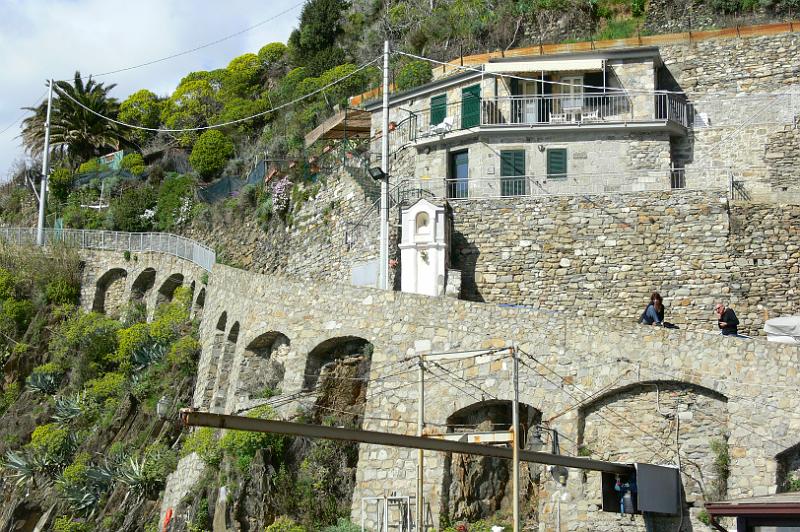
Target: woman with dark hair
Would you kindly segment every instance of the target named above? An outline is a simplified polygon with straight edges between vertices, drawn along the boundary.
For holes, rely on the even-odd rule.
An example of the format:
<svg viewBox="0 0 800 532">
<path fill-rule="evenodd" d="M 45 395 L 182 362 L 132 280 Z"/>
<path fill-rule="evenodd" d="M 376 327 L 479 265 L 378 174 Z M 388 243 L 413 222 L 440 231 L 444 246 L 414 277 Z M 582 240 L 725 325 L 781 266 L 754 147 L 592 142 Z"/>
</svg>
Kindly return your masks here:
<svg viewBox="0 0 800 532">
<path fill-rule="evenodd" d="M 664 321 L 664 311 L 663 300 L 661 296 L 658 292 L 652 292 L 650 302 L 646 308 L 640 319 L 640 323 L 650 325 L 657 325 L 662 326 Z"/>
</svg>

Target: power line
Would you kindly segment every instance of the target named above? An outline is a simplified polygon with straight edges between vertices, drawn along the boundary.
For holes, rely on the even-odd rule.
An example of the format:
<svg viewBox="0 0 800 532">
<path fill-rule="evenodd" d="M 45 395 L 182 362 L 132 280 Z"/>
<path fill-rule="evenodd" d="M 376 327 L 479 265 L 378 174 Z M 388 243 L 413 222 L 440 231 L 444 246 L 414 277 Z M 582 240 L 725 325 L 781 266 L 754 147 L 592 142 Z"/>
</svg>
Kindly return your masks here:
<svg viewBox="0 0 800 532">
<path fill-rule="evenodd" d="M 207 130 L 211 129 L 220 128 L 245 122 L 274 112 L 293 105 L 316 95 L 341 82 L 353 76 L 379 60 L 379 57 L 359 66 L 356 70 L 329 83 L 305 95 L 286 103 L 244 118 L 234 120 L 219 124 L 189 128 L 173 129 L 151 128 L 135 125 L 120 121 L 104 115 L 88 107 L 74 98 L 69 93 L 58 91 L 59 96 L 64 96 L 80 107 L 98 117 L 115 124 L 133 129 L 155 132 L 178 133 Z"/>
<path fill-rule="evenodd" d="M 0 135 L 4 134 L 7 131 L 20 122 L 25 116 L 29 112 L 25 109 L 17 118 L 6 127 L 0 131 Z M 47 88 L 37 99 L 35 103 L 28 107 L 34 108 L 42 101 L 44 97 L 47 93 Z"/>
<path fill-rule="evenodd" d="M 460 70 L 469 71 L 483 74 L 504 79 L 513 79 L 524 81 L 538 82 L 551 85 L 587 88 L 595 90 L 605 90 L 611 93 L 623 94 L 628 93 L 653 94 L 663 94 L 686 95 L 683 91 L 654 90 L 642 89 L 627 89 L 616 87 L 607 87 L 583 84 L 574 84 L 537 78 L 532 78 L 510 74 L 495 72 L 487 72 L 481 68 L 471 67 L 449 63 L 430 58 L 396 50 L 392 53 L 405 56 L 419 60 L 426 61 Z"/>
<path fill-rule="evenodd" d="M 302 1 L 290 7 L 267 19 L 261 21 L 253 25 L 218 39 L 196 47 L 163 57 L 135 65 L 97 74 L 92 74 L 80 77 L 79 79 L 95 78 L 127 71 L 151 65 L 186 55 L 210 47 L 251 31 L 268 23 L 273 21 L 303 5 L 306 1 Z M 71 81 L 69 80 L 59 80 L 62 81 Z"/>
</svg>

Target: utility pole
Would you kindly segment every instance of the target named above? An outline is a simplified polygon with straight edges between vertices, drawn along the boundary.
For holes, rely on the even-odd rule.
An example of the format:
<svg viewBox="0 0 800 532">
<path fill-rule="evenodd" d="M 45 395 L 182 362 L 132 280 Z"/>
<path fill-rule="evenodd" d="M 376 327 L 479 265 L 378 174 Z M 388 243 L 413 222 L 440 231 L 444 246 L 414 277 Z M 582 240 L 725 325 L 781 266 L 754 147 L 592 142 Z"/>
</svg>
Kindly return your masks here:
<svg viewBox="0 0 800 532">
<path fill-rule="evenodd" d="M 423 487 L 424 473 L 424 451 L 421 447 L 418 452 L 416 499 L 416 532 L 424 532 L 425 528 Z M 420 354 L 418 362 L 418 408 L 417 431 L 417 436 L 422 438 L 424 429 L 424 373 L 425 371 L 423 355 Z"/>
<path fill-rule="evenodd" d="M 45 127 L 45 135 L 42 168 L 42 175 L 39 198 L 39 209 L 37 229 L 37 245 L 41 247 L 45 244 L 44 227 L 45 223 L 46 203 L 47 187 L 49 172 L 49 148 L 50 126 L 52 101 L 53 87 L 53 80 L 49 79 L 49 85 L 48 102 L 47 107 Z"/>
<path fill-rule="evenodd" d="M 389 204 L 388 198 L 389 184 L 389 110 L 389 42 L 387 38 L 384 42 L 383 73 L 383 117 L 381 151 L 381 167 L 385 176 L 381 181 L 380 220 L 380 240 L 379 267 L 380 289 L 388 290 L 388 274 Z"/>
<path fill-rule="evenodd" d="M 513 452 L 512 461 L 512 485 L 513 501 L 512 505 L 513 521 L 513 532 L 519 532 L 520 526 L 520 510 L 519 506 L 520 498 L 520 476 L 519 472 L 520 456 L 520 441 L 519 426 L 520 422 L 519 417 L 519 388 L 518 353 L 516 347 L 512 346 L 511 351 L 513 362 L 513 389 L 512 418 L 512 448 Z"/>
</svg>

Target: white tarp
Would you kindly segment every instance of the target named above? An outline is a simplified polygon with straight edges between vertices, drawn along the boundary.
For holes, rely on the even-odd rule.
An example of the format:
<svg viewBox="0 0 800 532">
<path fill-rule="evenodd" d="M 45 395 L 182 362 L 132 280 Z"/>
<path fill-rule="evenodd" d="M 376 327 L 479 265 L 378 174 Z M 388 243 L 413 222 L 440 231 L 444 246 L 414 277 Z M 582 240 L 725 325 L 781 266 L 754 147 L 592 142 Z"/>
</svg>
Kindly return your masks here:
<svg viewBox="0 0 800 532">
<path fill-rule="evenodd" d="M 767 334 L 769 341 L 784 343 L 795 343 L 800 344 L 800 316 L 783 316 L 770 319 L 765 322 L 764 329 Z"/>
<path fill-rule="evenodd" d="M 544 60 L 491 62 L 486 63 L 484 67 L 486 73 L 508 73 L 531 72 L 585 71 L 602 70 L 604 59 L 561 59 L 559 60 Z"/>
</svg>

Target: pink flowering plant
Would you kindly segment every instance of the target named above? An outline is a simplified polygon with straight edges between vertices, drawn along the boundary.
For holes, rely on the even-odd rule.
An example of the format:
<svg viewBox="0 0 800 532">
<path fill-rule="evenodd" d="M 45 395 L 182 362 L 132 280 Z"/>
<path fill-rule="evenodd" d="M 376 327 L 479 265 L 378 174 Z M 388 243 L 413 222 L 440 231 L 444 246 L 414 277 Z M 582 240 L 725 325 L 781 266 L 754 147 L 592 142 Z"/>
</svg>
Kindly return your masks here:
<svg viewBox="0 0 800 532">
<path fill-rule="evenodd" d="M 287 177 L 284 177 L 272 183 L 272 203 L 274 212 L 279 213 L 283 213 L 288 209 L 290 196 L 291 183 Z"/>
</svg>

